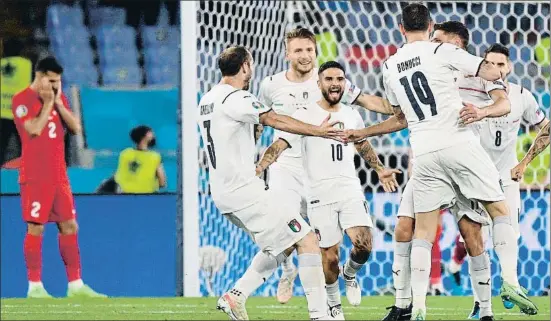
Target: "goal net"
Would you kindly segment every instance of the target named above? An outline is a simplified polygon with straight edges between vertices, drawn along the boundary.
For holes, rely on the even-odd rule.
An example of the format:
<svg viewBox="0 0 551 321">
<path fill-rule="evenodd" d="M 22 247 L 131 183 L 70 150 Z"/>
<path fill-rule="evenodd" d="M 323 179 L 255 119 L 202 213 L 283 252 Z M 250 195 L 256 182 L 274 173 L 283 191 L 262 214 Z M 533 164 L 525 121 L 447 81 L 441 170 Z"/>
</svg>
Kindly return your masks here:
<svg viewBox="0 0 551 321">
<path fill-rule="evenodd" d="M 198 2 L 197 7 L 197 64 L 198 94 L 202 95 L 221 79 L 216 64 L 217 55 L 229 45 L 239 44 L 250 47 L 257 66 L 250 91 L 257 95 L 262 78 L 288 68 L 285 61 L 284 34 L 288 29 L 298 26 L 308 27 L 318 36 L 318 64 L 328 60 L 337 60 L 345 66 L 349 80 L 368 94 L 383 95 L 381 63 L 402 45 L 403 40 L 398 27 L 398 18 L 401 11 L 399 2 L 297 1 L 236 2 Z M 427 2 L 435 21 L 457 20 L 466 23 L 471 33 L 470 52 L 480 55 L 491 43 L 500 42 L 509 47 L 514 67 L 509 79 L 533 92 L 547 115 L 549 108 L 549 4 L 541 2 L 525 2 L 475 3 L 471 2 L 435 3 Z M 209 188 L 209 172 L 203 142 L 199 142 L 199 204 L 201 261 L 200 280 L 201 295 L 220 295 L 231 287 L 244 272 L 258 249 L 249 236 L 221 216 L 211 198 Z M 520 260 L 519 271 L 521 284 L 530 290 L 530 295 L 539 295 L 549 283 L 549 190 L 549 150 L 532 163 L 525 179 L 528 189 L 522 193 Z M 356 157 L 356 167 L 370 205 L 371 214 L 375 223 L 373 253 L 365 268 L 358 275 L 364 295 L 392 293 L 392 236 L 401 190 L 397 193 L 383 193 L 376 176 L 360 158 Z M 402 189 L 407 181 L 408 151 L 408 130 L 397 133 L 373 138 L 371 142 L 387 166 L 403 170 L 399 178 Z M 446 213 L 443 217 L 443 234 L 440 242 L 443 264 L 449 263 L 457 231 L 455 220 Z M 280 270 L 257 291 L 256 295 L 275 295 Z M 518 152 L 520 158 L 534 135 L 527 126 L 523 126 Z M 258 144 L 259 155 L 272 141 L 272 131 L 267 128 Z M 384 120 L 384 116 L 361 110 L 362 115 L 367 125 Z M 494 292 L 500 283 L 496 258 L 492 254 L 492 265 Z M 465 294 L 470 294 L 467 269 L 464 265 L 462 275 Z M 453 290 L 452 278 L 445 272 L 442 277 L 446 291 Z M 345 237 L 341 255 L 343 262 L 350 250 L 350 241 Z M 304 293 L 298 285 L 295 291 L 296 296 Z"/>
</svg>

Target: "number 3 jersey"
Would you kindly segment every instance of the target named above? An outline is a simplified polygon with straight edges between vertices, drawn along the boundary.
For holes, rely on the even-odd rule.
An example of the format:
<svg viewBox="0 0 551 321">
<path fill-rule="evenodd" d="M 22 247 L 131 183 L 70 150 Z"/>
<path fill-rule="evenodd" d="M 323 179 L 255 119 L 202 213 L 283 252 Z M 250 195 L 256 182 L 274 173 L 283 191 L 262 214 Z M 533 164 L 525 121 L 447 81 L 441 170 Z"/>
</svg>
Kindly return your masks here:
<svg viewBox="0 0 551 321">
<path fill-rule="evenodd" d="M 414 157 L 466 142 L 477 139 L 472 130 L 459 124 L 459 113 L 463 105 L 454 80 L 454 71 L 459 71 L 464 74 L 476 76 L 484 58 L 471 55 L 464 50 L 451 44 L 445 43 L 433 43 L 426 41 L 416 41 L 404 45 L 383 64 L 383 78 L 386 94 L 389 101 L 393 106 L 400 106 L 407 120 L 410 131 L 410 140 Z"/>
<path fill-rule="evenodd" d="M 536 125 L 542 122 L 546 118 L 531 92 L 518 85 L 510 82 L 507 92 L 511 106 L 511 110 L 509 114 L 500 117 L 490 118 L 486 118 L 471 125 L 472 128 L 479 137 L 481 144 L 496 166 L 500 173 L 504 187 L 513 183 L 511 178 L 510 171 L 518 162 L 516 154 L 516 144 L 521 122 L 524 121 L 531 125 Z M 479 78 L 458 76 L 457 83 L 463 101 L 467 102 L 479 107 L 482 107 L 494 104 L 489 94 L 493 89 L 505 89 L 504 83 L 500 81 L 492 82 L 485 81 Z"/>
<path fill-rule="evenodd" d="M 19 171 L 19 179 L 20 183 L 46 183 L 50 185 L 60 182 L 64 182 L 68 181 L 65 159 L 65 151 L 64 138 L 65 132 L 61 117 L 56 109 L 59 108 L 69 108 L 68 100 L 63 93 L 61 96 L 64 106 L 55 106 L 50 113 L 47 123 L 40 134 L 34 137 L 27 133 L 24 127 L 25 122 L 33 119 L 39 116 L 41 112 L 43 104 L 38 92 L 28 87 L 15 95 L 12 100 L 12 109 L 15 123 L 22 145 L 21 165 Z"/>
<path fill-rule="evenodd" d="M 259 123 L 259 115 L 272 110 L 260 103 L 255 96 L 246 91 L 238 89 L 226 84 L 218 84 L 203 96 L 199 104 L 199 124 L 202 141 L 209 164 L 209 178 L 213 200 L 218 208 L 223 213 L 231 213 L 249 207 L 260 200 L 265 189 L 264 181 L 255 175 L 255 157 L 256 151 L 254 135 L 254 125 Z"/>
<path fill-rule="evenodd" d="M 292 149 L 301 148 L 303 166 L 306 176 L 308 206 L 314 206 L 323 205 L 354 198 L 364 199 L 363 191 L 355 170 L 354 157 L 356 151 L 353 143 L 344 144 L 334 140 L 317 137 L 296 135 L 282 132 L 280 138 L 286 140 Z M 298 109 L 292 116 L 301 121 L 314 125 L 320 125 L 329 114 L 331 114 L 331 121 L 340 121 L 343 125 L 337 124 L 345 129 L 359 129 L 364 128 L 364 122 L 359 113 L 351 107 L 341 103 L 339 111 L 330 113 L 322 108 L 316 103 L 311 103 Z"/>
</svg>

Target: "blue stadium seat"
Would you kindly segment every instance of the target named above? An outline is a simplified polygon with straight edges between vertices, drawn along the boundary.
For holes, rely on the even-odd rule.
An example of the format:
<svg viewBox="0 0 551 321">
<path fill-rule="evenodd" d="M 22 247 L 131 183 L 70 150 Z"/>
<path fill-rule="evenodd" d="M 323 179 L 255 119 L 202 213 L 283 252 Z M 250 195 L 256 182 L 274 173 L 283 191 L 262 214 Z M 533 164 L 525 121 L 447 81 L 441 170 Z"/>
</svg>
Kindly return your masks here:
<svg viewBox="0 0 551 321">
<path fill-rule="evenodd" d="M 163 126 L 158 129 L 154 129 L 156 137 L 157 145 L 158 150 L 177 150 L 178 134 L 178 126 L 175 124 Z"/>
<path fill-rule="evenodd" d="M 99 47 L 110 47 L 118 45 L 135 45 L 136 35 L 134 28 L 127 26 L 120 26 L 101 26 L 94 30 L 94 34 L 96 38 Z"/>
<path fill-rule="evenodd" d="M 62 65 L 68 68 L 70 66 L 76 66 L 89 67 L 93 66 L 94 56 L 93 52 L 90 46 L 87 44 L 84 46 L 72 45 L 68 45 L 64 47 L 54 46 L 51 48 L 53 52 Z"/>
<path fill-rule="evenodd" d="M 84 20 L 84 14 L 80 6 L 69 6 L 61 4 L 53 4 L 48 7 L 46 15 L 46 27 L 49 31 L 54 28 L 65 28 L 69 29 L 73 27 L 83 26 Z"/>
<path fill-rule="evenodd" d="M 103 66 L 101 71 L 103 76 L 103 84 L 106 85 L 133 86 L 138 86 L 142 84 L 142 73 L 136 62 L 134 65 L 124 66 L 121 67 Z"/>
<path fill-rule="evenodd" d="M 126 21 L 126 13 L 125 9 L 121 8 L 111 7 L 97 7 L 93 8 L 90 8 L 89 15 L 89 19 L 91 27 L 95 29 L 104 26 L 121 26 L 125 25 Z"/>
<path fill-rule="evenodd" d="M 156 66 L 167 63 L 177 65 L 180 59 L 180 53 L 177 47 L 169 47 L 163 46 L 165 47 L 160 47 L 146 48 L 144 51 L 144 64 L 147 66 Z"/>
<path fill-rule="evenodd" d="M 146 81 L 148 85 L 170 85 L 177 86 L 179 81 L 179 69 L 177 68 L 177 64 L 173 65 L 166 64 L 166 65 L 155 66 L 151 66 L 146 68 Z"/>
<path fill-rule="evenodd" d="M 64 46 L 68 44 L 72 44 L 80 46 L 84 45 L 89 46 L 90 44 L 90 34 L 88 30 L 85 26 L 76 26 L 69 28 L 56 28 L 48 30 L 48 36 L 50 41 L 52 45 L 59 46 Z"/>
<path fill-rule="evenodd" d="M 165 27 L 147 26 L 143 26 L 142 29 L 142 37 L 143 43 L 146 48 L 150 47 L 167 46 L 177 46 L 180 41 L 179 37 L 179 33 L 177 29 L 173 27 Z"/>
<path fill-rule="evenodd" d="M 132 66 L 136 64 L 138 59 L 138 52 L 136 47 L 132 45 L 115 45 L 111 47 L 104 47 L 98 48 L 100 61 L 100 66 Z"/>
<path fill-rule="evenodd" d="M 67 66 L 64 71 L 63 76 L 63 83 L 71 85 L 83 85 L 98 86 L 98 71 L 95 66 L 85 67 L 77 65 L 75 66 Z"/>
</svg>

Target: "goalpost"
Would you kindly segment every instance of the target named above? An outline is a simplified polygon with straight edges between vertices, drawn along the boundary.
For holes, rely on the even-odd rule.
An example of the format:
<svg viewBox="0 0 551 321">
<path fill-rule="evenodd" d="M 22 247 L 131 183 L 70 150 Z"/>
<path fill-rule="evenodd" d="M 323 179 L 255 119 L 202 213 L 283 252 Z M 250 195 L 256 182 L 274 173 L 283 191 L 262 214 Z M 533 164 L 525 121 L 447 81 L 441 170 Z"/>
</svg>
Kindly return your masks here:
<svg viewBox="0 0 551 321">
<path fill-rule="evenodd" d="M 196 113 L 198 98 L 220 80 L 215 58 L 226 46 L 238 44 L 250 47 L 257 66 L 250 91 L 257 95 L 261 78 L 288 68 L 285 61 L 284 33 L 292 27 L 305 26 L 317 34 L 319 62 L 335 58 L 345 66 L 349 80 L 368 94 L 383 95 L 380 66 L 382 62 L 403 43 L 398 27 L 398 17 L 401 10 L 399 2 L 297 1 L 264 1 L 249 2 L 205 2 L 181 1 L 181 122 L 182 130 L 180 188 L 181 196 L 179 231 L 178 294 L 186 296 L 219 296 L 242 275 L 258 249 L 246 234 L 220 215 L 210 197 L 207 160 L 197 132 Z M 470 52 L 480 55 L 493 42 L 501 42 L 510 48 L 514 69 L 509 79 L 532 91 L 547 114 L 549 109 L 549 48 L 545 59 L 537 48 L 549 34 L 549 4 L 542 1 L 517 2 L 426 2 L 435 21 L 458 20 L 467 24 L 471 33 Z M 357 157 L 356 168 L 365 190 L 375 224 L 373 253 L 367 265 L 358 275 L 364 294 L 372 295 L 391 293 L 392 234 L 400 193 L 382 193 L 378 182 L 365 163 Z M 540 184 L 522 194 L 520 258 L 520 282 L 537 296 L 549 283 L 549 191 Z M 406 130 L 398 133 L 372 138 L 371 143 L 384 158 L 385 165 L 407 172 L 408 154 L 408 134 Z M 440 242 L 443 262 L 449 262 L 457 227 L 451 215 L 443 215 L 444 233 Z M 539 161 L 541 166 L 535 169 L 532 181 L 549 180 L 549 151 Z M 275 295 L 279 271 L 257 291 L 256 295 Z M 271 143 L 271 130 L 267 129 L 258 144 L 259 154 Z M 361 111 L 367 125 L 383 120 L 385 116 Z M 496 258 L 492 257 L 494 285 L 499 283 Z M 348 253 L 351 243 L 346 239 L 342 248 L 343 259 Z M 463 285 L 468 294 L 467 270 L 464 266 Z M 443 274 L 446 290 L 451 290 L 451 279 Z M 406 173 L 401 180 L 402 189 L 407 181 Z M 301 287 L 296 287 L 295 295 L 303 294 Z"/>
</svg>

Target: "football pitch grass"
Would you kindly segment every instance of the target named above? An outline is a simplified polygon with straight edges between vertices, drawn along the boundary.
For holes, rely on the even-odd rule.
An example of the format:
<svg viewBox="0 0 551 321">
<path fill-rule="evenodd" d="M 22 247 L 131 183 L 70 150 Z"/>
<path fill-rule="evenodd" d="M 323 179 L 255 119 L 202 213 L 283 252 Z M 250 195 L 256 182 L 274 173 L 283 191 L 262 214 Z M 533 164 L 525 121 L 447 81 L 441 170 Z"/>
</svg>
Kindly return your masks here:
<svg viewBox="0 0 551 321">
<path fill-rule="evenodd" d="M 111 298 L 107 299 L 1 299 L 1 320 L 229 320 L 226 315 L 216 310 L 216 304 L 217 298 Z M 281 305 L 272 297 L 251 297 L 247 304 L 248 313 L 251 320 L 308 320 L 305 297 L 295 297 L 287 304 Z M 470 310 L 472 303 L 472 297 L 431 297 L 427 298 L 428 311 L 426 316 L 430 320 L 465 320 Z M 393 297 L 388 296 L 363 297 L 362 304 L 358 307 L 353 307 L 347 304 L 347 299 L 343 297 L 345 316 L 347 320 L 380 320 L 387 312 L 385 308 L 393 304 Z M 536 297 L 532 298 L 539 308 L 539 313 L 535 316 L 527 316 L 520 313 L 517 307 L 510 310 L 504 308 L 499 297 L 494 297 L 493 302 L 494 311 L 496 320 L 550 320 L 550 304 L 549 297 Z"/>
</svg>

